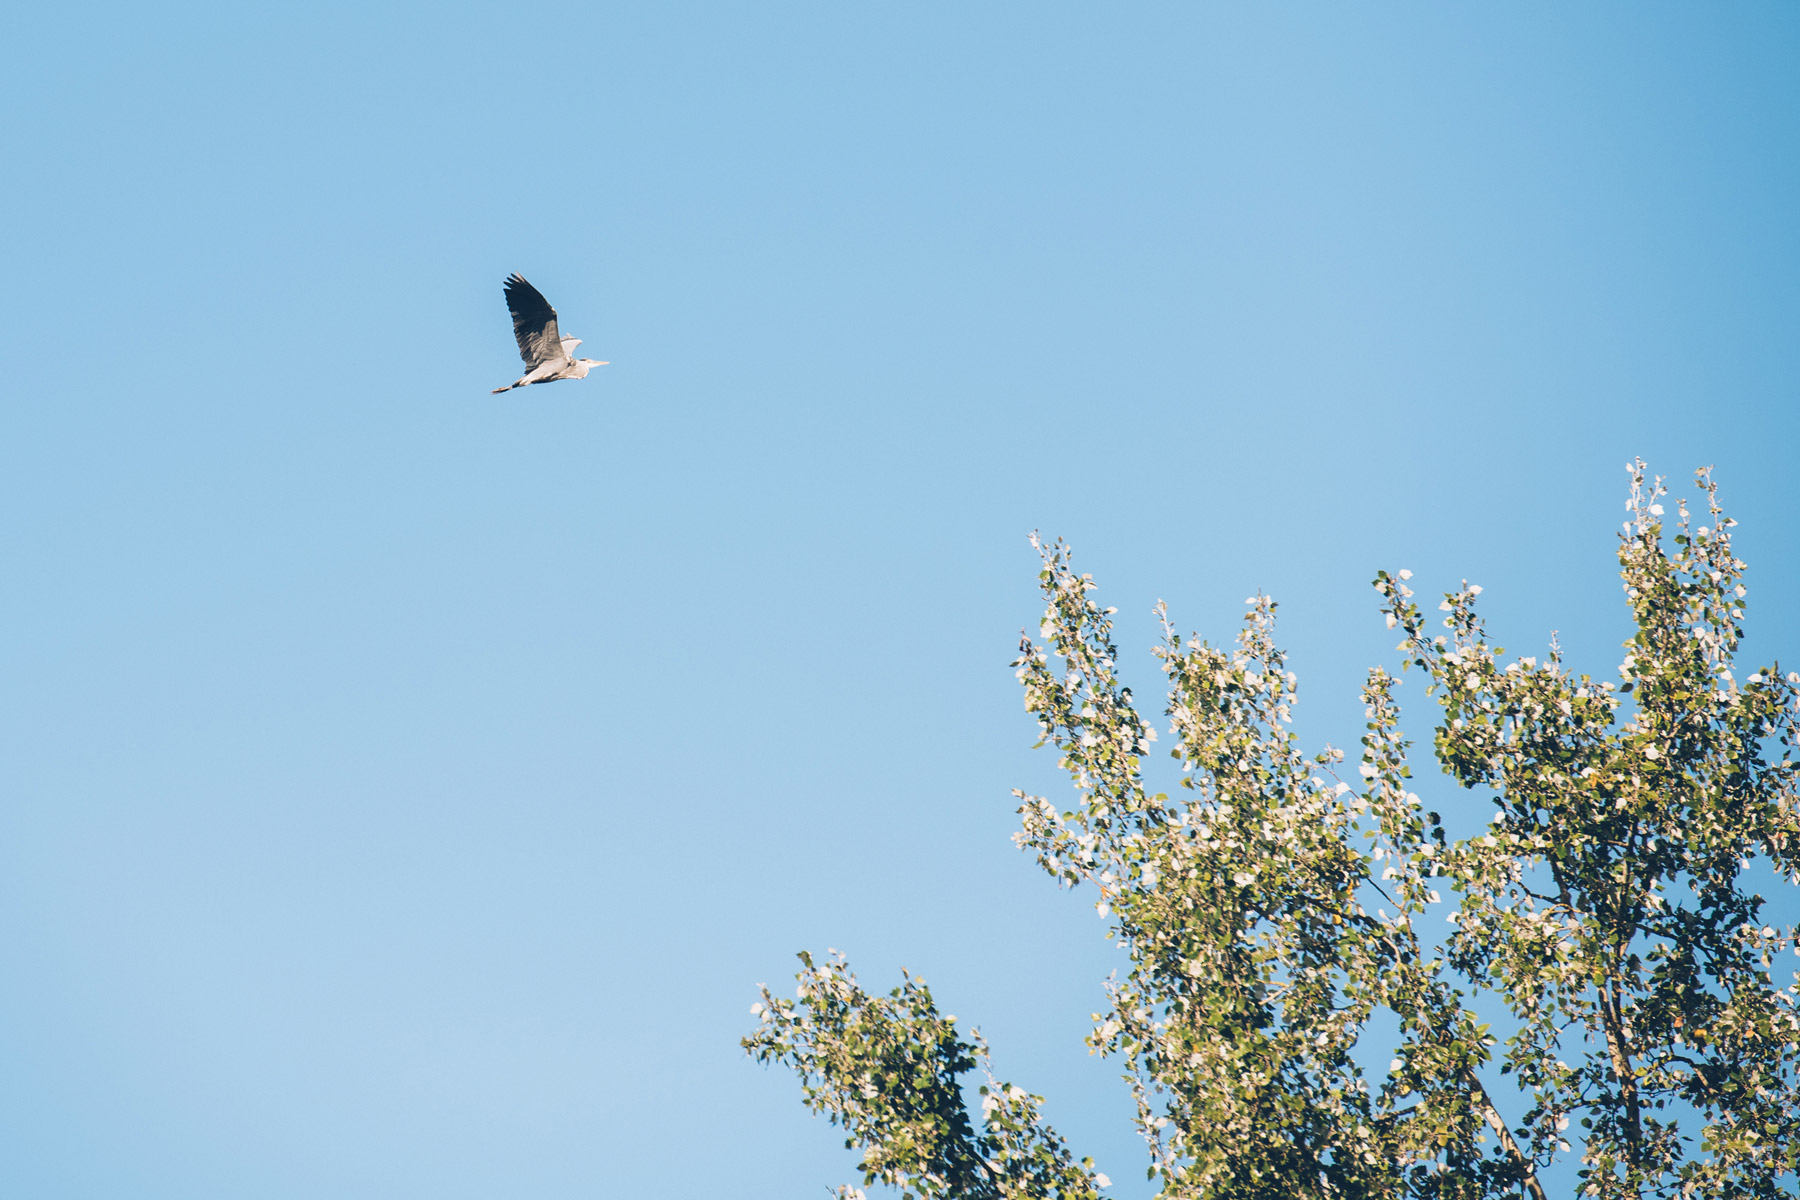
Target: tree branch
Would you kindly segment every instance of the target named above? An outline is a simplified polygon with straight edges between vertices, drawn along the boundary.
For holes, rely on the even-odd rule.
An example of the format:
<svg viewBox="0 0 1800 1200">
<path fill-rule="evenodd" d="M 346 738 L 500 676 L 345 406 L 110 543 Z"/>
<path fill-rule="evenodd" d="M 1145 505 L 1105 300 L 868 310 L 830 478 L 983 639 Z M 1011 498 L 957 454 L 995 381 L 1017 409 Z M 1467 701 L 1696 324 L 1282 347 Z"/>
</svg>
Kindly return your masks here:
<svg viewBox="0 0 1800 1200">
<path fill-rule="evenodd" d="M 1521 1176 L 1521 1181 L 1534 1200 L 1548 1200 L 1536 1177 L 1533 1163 L 1524 1153 L 1494 1105 L 1482 1082 L 1472 1071 L 1465 1071 L 1462 1076 L 1469 1086 L 1483 1117 L 1495 1132 L 1502 1148 L 1512 1159 Z"/>
</svg>

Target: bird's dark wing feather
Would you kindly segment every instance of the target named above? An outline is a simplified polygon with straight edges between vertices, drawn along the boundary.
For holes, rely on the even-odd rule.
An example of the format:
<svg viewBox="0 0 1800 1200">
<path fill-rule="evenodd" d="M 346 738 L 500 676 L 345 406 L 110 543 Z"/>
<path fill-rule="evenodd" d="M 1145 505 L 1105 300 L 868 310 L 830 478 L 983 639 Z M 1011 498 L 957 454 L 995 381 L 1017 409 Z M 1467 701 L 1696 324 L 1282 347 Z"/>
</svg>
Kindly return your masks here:
<svg viewBox="0 0 1800 1200">
<path fill-rule="evenodd" d="M 504 291 L 521 357 L 528 370 L 547 363 L 567 360 L 560 342 L 556 313 L 539 291 L 516 272 L 505 280 Z"/>
</svg>

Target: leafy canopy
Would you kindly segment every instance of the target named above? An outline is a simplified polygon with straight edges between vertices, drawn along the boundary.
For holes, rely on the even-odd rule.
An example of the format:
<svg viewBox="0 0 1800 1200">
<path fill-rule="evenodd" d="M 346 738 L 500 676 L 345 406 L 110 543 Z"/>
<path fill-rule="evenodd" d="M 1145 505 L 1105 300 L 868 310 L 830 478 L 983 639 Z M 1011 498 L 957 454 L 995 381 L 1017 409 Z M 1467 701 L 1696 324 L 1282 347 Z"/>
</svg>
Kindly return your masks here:
<svg viewBox="0 0 1800 1200">
<path fill-rule="evenodd" d="M 1091 884 L 1131 965 L 1110 981 L 1088 1045 L 1122 1064 L 1160 1195 L 1177 1200 L 1545 1195 L 1541 1175 L 1562 1156 L 1578 1156 L 1582 1193 L 1598 1197 L 1789 1196 L 1800 1162 L 1800 979 L 1777 979 L 1775 956 L 1795 946 L 1795 931 L 1764 923 L 1751 872 L 1800 882 L 1800 677 L 1770 664 L 1737 676 L 1747 592 L 1712 480 L 1699 472 L 1705 525 L 1680 502 L 1674 529 L 1665 528 L 1665 488 L 1636 462 L 1617 559 L 1636 628 L 1614 684 L 1568 670 L 1555 643 L 1546 659 L 1511 658 L 1488 640 L 1471 584 L 1445 594 L 1435 635 L 1401 572 L 1376 575 L 1383 614 L 1441 710 L 1432 745 L 1444 773 L 1493 797 L 1494 816 L 1482 834 L 1454 842 L 1414 789 L 1392 674 L 1377 666 L 1362 687 L 1367 726 L 1354 772 L 1338 748 L 1305 755 L 1288 727 L 1298 684 L 1274 638 L 1275 601 L 1257 595 L 1232 646 L 1179 637 L 1160 604 L 1168 738 L 1181 775 L 1175 796 L 1148 790 L 1142 766 L 1158 736 L 1118 677 L 1110 616 L 1062 543 L 1040 545 L 1045 615 L 1014 663 L 1027 706 L 1075 787 L 1069 807 L 1019 792 L 1020 845 L 1065 886 Z M 799 1073 L 806 1101 L 863 1150 L 864 1183 L 890 1183 L 909 1197 L 1093 1197 L 1110 1182 L 1072 1154 L 1041 1116 L 1042 1099 L 994 1078 L 979 1033 L 964 1038 L 914 977 L 884 997 L 863 992 L 841 956 L 821 966 L 804 953 L 796 999 L 763 994 L 746 1051 Z M 1380 1013 L 1398 1021 L 1402 1046 L 1375 1081 L 1354 1052 Z M 1473 1014 L 1472 995 L 1500 1000 L 1513 1018 L 1504 1043 Z M 1422 917 L 1446 910 L 1451 932 L 1441 945 L 1419 931 Z M 979 1120 L 968 1112 L 962 1078 L 983 1070 Z"/>
</svg>

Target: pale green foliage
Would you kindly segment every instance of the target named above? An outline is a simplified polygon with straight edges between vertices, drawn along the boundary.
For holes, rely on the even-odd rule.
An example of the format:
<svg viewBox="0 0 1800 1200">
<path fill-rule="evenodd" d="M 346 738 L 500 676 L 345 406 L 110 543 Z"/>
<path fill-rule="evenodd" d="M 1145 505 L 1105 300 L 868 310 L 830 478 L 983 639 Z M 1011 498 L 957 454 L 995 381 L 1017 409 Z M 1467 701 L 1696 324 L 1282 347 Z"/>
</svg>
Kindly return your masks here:
<svg viewBox="0 0 1800 1200">
<path fill-rule="evenodd" d="M 1800 793 L 1795 772 L 1797 680 L 1768 665 L 1737 681 L 1733 663 L 1747 601 L 1726 518 L 1703 472 L 1708 524 L 1696 529 L 1683 502 L 1671 551 L 1665 549 L 1661 479 L 1647 485 L 1637 463 L 1619 557 L 1636 627 L 1616 686 L 1567 672 L 1555 650 L 1543 664 L 1526 657 L 1502 666 L 1474 612 L 1475 587 L 1445 597 L 1447 636 L 1431 637 L 1403 585 L 1384 573 L 1376 580 L 1412 660 L 1428 672 L 1446 716 L 1437 736 L 1438 757 L 1462 784 L 1492 788 L 1499 808 L 1489 833 L 1452 848 L 1437 865 L 1463 895 L 1449 956 L 1465 976 L 1505 997 L 1522 1026 L 1509 1042 L 1507 1064 L 1531 1096 L 1525 1134 L 1540 1161 L 1555 1151 L 1564 1117 L 1577 1112 L 1586 1131 L 1583 1178 L 1591 1195 L 1778 1195 L 1800 1156 L 1800 1027 L 1794 988 L 1775 985 L 1772 957 L 1793 945 L 1792 933 L 1762 923 L 1761 898 L 1744 890 L 1741 877 L 1758 856 L 1788 877 L 1800 875 Z M 1627 692 L 1634 710 L 1618 720 Z"/>
<path fill-rule="evenodd" d="M 1693 530 L 1684 506 L 1671 551 L 1664 549 L 1660 481 L 1647 486 L 1637 464 L 1619 560 L 1637 628 L 1617 686 L 1566 672 L 1559 653 L 1505 663 L 1475 617 L 1472 585 L 1445 596 L 1445 636 L 1431 636 L 1402 573 L 1377 575 L 1385 613 L 1443 711 L 1434 746 L 1446 773 L 1494 793 L 1495 819 L 1482 834 L 1453 844 L 1413 791 L 1391 674 L 1372 669 L 1362 691 L 1368 725 L 1356 770 L 1340 780 L 1341 750 L 1304 755 L 1287 729 L 1297 684 L 1274 640 L 1274 601 L 1255 596 L 1233 647 L 1180 639 L 1163 614 L 1170 752 L 1182 771 L 1176 799 L 1145 786 L 1141 766 L 1157 737 L 1118 678 L 1110 618 L 1062 545 L 1042 546 L 1045 615 L 1015 664 L 1027 705 L 1076 788 L 1072 807 L 1020 793 L 1021 844 L 1064 885 L 1094 884 L 1098 911 L 1130 956 L 1088 1043 L 1124 1066 L 1162 1197 L 1205 1199 L 1544 1196 L 1540 1174 L 1561 1155 L 1580 1153 L 1584 1192 L 1604 1196 L 1782 1196 L 1800 1158 L 1800 987 L 1777 985 L 1772 957 L 1794 945 L 1793 931 L 1766 926 L 1742 876 L 1759 857 L 1800 885 L 1800 804 L 1793 753 L 1800 745 L 1800 678 L 1766 666 L 1738 681 L 1732 671 L 1746 596 L 1725 519 L 1704 476 L 1710 525 Z M 914 979 L 881 1000 L 862 994 L 844 968 L 804 962 L 799 1003 L 766 997 L 750 1052 L 799 1070 L 810 1106 L 833 1117 L 865 1152 L 865 1175 L 928 1196 L 1079 1196 L 1104 1183 L 1040 1123 L 1036 1097 L 992 1084 L 980 1133 L 971 1124 L 955 1079 L 986 1059 L 979 1037 L 965 1044 Z M 1402 1046 L 1377 1087 L 1352 1053 L 1382 1011 L 1399 1024 Z M 1502 1054 L 1451 979 L 1502 999 L 1516 1019 Z M 1438 888 L 1459 892 L 1445 951 L 1416 923 L 1448 908 Z M 1523 1093 L 1504 1102 L 1525 1117 L 1510 1129 L 1489 1092 L 1503 1082 Z"/>
<path fill-rule="evenodd" d="M 1075 1162 L 1058 1135 L 1040 1119 L 1041 1098 L 992 1077 L 986 1045 L 977 1032 L 966 1042 L 957 1034 L 955 1018 L 938 1015 L 925 983 L 911 976 L 884 998 L 863 992 L 840 954 L 821 966 L 803 952 L 796 1000 L 774 997 L 766 987 L 753 1011 L 762 1024 L 742 1045 L 759 1062 L 781 1061 L 801 1075 L 806 1105 L 846 1129 L 848 1147 L 863 1146 L 864 1183 L 885 1182 L 920 1200 L 1044 1197 L 1048 1200 L 1096 1200 L 1106 1178 L 1094 1174 L 1090 1161 Z M 983 1070 L 981 1131 L 976 1132 L 964 1101 L 961 1078 L 979 1065 Z M 845 1200 L 862 1196 L 859 1188 L 839 1188 Z"/>
<path fill-rule="evenodd" d="M 1484 1163 L 1474 1138 L 1488 1107 L 1469 1100 L 1474 1066 L 1486 1059 L 1490 1040 L 1439 979 L 1443 964 L 1423 953 L 1411 921 L 1437 898 L 1425 876 L 1428 817 L 1410 790 L 1389 675 L 1373 671 L 1363 692 L 1370 723 L 1355 787 L 1335 780 L 1336 750 L 1306 758 L 1287 729 L 1296 684 L 1273 640 L 1274 602 L 1256 596 L 1233 650 L 1179 639 L 1164 617 L 1165 642 L 1157 651 L 1170 682 L 1167 709 L 1183 774 L 1181 800 L 1144 789 L 1139 764 L 1151 737 L 1116 677 L 1110 621 L 1061 545 L 1045 548 L 1043 647 L 1030 646 L 1017 664 L 1027 703 L 1073 780 L 1080 801 L 1071 811 L 1023 794 L 1021 842 L 1066 883 L 1095 882 L 1132 963 L 1124 979 L 1108 983 L 1112 1010 L 1096 1016 L 1095 1049 L 1124 1058 L 1162 1194 L 1171 1197 L 1470 1195 L 1522 1170 L 1515 1160 Z M 1401 1109 L 1394 1087 L 1372 1095 L 1350 1052 L 1378 1006 L 1397 1012 L 1418 1043 L 1403 1057 L 1403 1076 L 1419 1099 Z M 1384 900 L 1372 913 L 1361 900 Z"/>
</svg>

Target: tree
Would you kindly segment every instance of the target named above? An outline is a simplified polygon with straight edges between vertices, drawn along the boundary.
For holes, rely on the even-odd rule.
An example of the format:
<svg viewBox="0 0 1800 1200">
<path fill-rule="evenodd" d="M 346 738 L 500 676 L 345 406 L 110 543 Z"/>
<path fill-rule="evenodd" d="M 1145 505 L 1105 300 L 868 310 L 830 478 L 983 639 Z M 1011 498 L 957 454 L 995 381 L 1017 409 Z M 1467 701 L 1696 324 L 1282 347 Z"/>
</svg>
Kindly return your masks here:
<svg viewBox="0 0 1800 1200">
<path fill-rule="evenodd" d="M 1661 478 L 1649 482 L 1637 461 L 1617 557 L 1635 626 L 1616 684 L 1567 670 L 1556 643 L 1543 663 L 1489 643 L 1470 584 L 1443 596 L 1443 634 L 1432 634 L 1402 571 L 1375 577 L 1383 614 L 1441 710 L 1433 747 L 1446 775 L 1492 796 L 1494 817 L 1481 834 L 1454 842 L 1412 787 L 1393 674 L 1377 666 L 1362 687 L 1368 725 L 1355 771 L 1340 779 L 1341 749 L 1305 756 L 1287 727 L 1298 683 L 1274 639 L 1275 601 L 1255 596 L 1234 647 L 1180 639 L 1160 604 L 1170 752 L 1181 772 L 1176 797 L 1147 790 L 1142 767 L 1157 736 L 1118 677 L 1110 616 L 1062 543 L 1040 545 L 1045 617 L 1014 663 L 1029 708 L 1075 786 L 1070 808 L 1020 793 L 1020 845 L 1065 886 L 1092 885 L 1131 966 L 1112 981 L 1088 1045 L 1123 1063 L 1161 1196 L 1179 1198 L 1546 1196 L 1540 1176 L 1559 1157 L 1576 1155 L 1586 1196 L 1786 1196 L 1800 1166 L 1800 977 L 1777 984 L 1773 956 L 1795 946 L 1795 931 L 1763 923 L 1756 873 L 1800 887 L 1800 677 L 1770 665 L 1736 677 L 1747 590 L 1710 474 L 1698 473 L 1708 522 L 1696 529 L 1685 501 L 1666 531 Z M 800 1073 L 808 1105 L 838 1123 L 864 1155 L 864 1177 L 919 1197 L 1089 1197 L 1108 1184 L 1041 1122 L 1041 1099 L 987 1076 L 979 1125 L 968 1113 L 959 1079 L 988 1060 L 978 1033 L 964 1040 L 915 978 L 884 998 L 862 992 L 841 957 L 822 967 L 805 955 L 796 999 L 763 993 L 747 1052 Z M 1403 1044 L 1377 1085 L 1355 1053 L 1378 1011 L 1397 1017 Z M 1502 1002 L 1513 1018 L 1503 1042 L 1470 1007 L 1482 994 Z M 1447 909 L 1452 931 L 1440 946 L 1420 931 L 1421 918 Z"/>
</svg>

